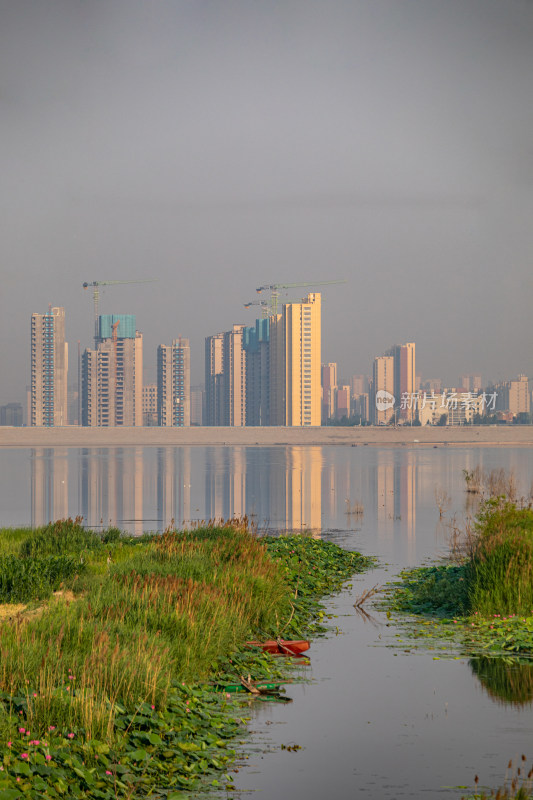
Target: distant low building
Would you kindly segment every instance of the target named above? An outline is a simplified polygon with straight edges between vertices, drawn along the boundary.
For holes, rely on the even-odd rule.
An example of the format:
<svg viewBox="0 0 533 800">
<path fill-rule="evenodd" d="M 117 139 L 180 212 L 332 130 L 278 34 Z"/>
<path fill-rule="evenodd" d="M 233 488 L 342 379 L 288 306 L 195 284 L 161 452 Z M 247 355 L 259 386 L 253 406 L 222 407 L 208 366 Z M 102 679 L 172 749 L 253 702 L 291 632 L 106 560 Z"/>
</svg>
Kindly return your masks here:
<svg viewBox="0 0 533 800">
<path fill-rule="evenodd" d="M 19 427 L 23 425 L 23 408 L 21 403 L 9 403 L 8 404 L 0 406 L 0 426 L 10 426 Z"/>
<path fill-rule="evenodd" d="M 483 413 L 487 404 L 487 397 L 482 395 L 476 395 L 471 392 L 453 388 L 446 388 L 438 393 L 432 393 L 422 392 L 418 393 L 416 400 L 418 419 L 422 425 L 434 425 L 443 424 L 442 418 L 445 417 L 445 424 L 451 426 L 468 424 L 472 423 L 475 416 Z"/>
</svg>

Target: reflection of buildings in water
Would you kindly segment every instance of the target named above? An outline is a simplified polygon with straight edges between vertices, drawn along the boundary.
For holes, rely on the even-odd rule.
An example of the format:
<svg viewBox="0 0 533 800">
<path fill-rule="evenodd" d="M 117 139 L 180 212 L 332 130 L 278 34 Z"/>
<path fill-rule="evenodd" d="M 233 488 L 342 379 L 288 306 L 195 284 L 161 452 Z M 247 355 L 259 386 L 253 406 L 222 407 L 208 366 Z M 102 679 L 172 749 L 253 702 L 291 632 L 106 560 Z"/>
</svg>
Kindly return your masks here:
<svg viewBox="0 0 533 800">
<path fill-rule="evenodd" d="M 205 500 L 206 516 L 210 519 L 224 520 L 243 517 L 246 513 L 246 501 L 248 448 L 235 446 L 230 448 L 211 447 L 206 450 L 206 471 Z"/>
<path fill-rule="evenodd" d="M 141 535 L 144 529 L 143 510 L 143 448 L 99 448 L 81 449 L 81 493 L 82 513 L 86 524 L 92 528 L 112 526 L 122 527 L 127 523 L 128 530 L 135 535 Z"/>
<path fill-rule="evenodd" d="M 377 455 L 376 476 L 376 487 L 377 517 L 380 522 L 391 522 L 394 518 L 394 464 L 392 454 L 390 453 L 378 451 Z"/>
<path fill-rule="evenodd" d="M 224 484 L 225 462 L 228 452 L 226 448 L 214 447 L 208 447 L 206 451 L 205 461 L 206 465 L 205 484 L 205 514 L 207 519 L 222 519 L 224 516 Z"/>
<path fill-rule="evenodd" d="M 260 529 L 267 527 L 290 529 L 321 529 L 321 479 L 322 459 L 320 447 L 293 447 L 285 449 L 285 461 L 281 463 L 274 459 L 261 460 L 260 449 L 252 447 L 234 447 L 230 448 L 209 448 L 206 454 L 206 484 L 205 499 L 206 515 L 212 519 L 240 517 L 247 513 Z"/>
<path fill-rule="evenodd" d="M 410 550 L 414 545 L 416 533 L 416 507 L 418 466 L 416 453 L 408 451 L 397 454 L 382 452 L 378 452 L 377 456 L 376 477 L 376 486 L 377 516 L 379 521 L 383 523 L 382 529 L 390 536 L 395 521 L 401 522 L 402 530 L 406 531 Z"/>
<path fill-rule="evenodd" d="M 285 477 L 285 505 L 286 527 L 290 530 L 310 529 L 320 537 L 322 522 L 322 509 L 321 505 L 322 487 L 322 447 L 291 447 L 288 451 L 288 456 Z"/>
<path fill-rule="evenodd" d="M 157 514 L 161 529 L 167 528 L 173 521 L 178 528 L 191 522 L 191 458 L 190 447 L 162 447 L 157 449 Z"/>
<path fill-rule="evenodd" d="M 68 465 L 66 449 L 44 448 L 36 448 L 32 450 L 31 461 L 31 527 L 38 527 L 59 519 L 66 519 L 68 515 Z"/>
<path fill-rule="evenodd" d="M 395 508 L 395 516 L 400 518 L 407 531 L 408 540 L 411 541 L 415 539 L 416 519 L 416 477 L 417 473 L 416 454 L 411 451 L 403 453 L 399 463 L 395 463 L 395 490 L 394 494 Z"/>
<path fill-rule="evenodd" d="M 335 516 L 337 503 L 337 491 L 340 487 L 339 486 L 338 474 L 333 463 L 324 464 L 322 479 L 322 502 L 324 514 L 328 518 Z M 348 493 L 344 496 L 348 497 Z"/>
</svg>

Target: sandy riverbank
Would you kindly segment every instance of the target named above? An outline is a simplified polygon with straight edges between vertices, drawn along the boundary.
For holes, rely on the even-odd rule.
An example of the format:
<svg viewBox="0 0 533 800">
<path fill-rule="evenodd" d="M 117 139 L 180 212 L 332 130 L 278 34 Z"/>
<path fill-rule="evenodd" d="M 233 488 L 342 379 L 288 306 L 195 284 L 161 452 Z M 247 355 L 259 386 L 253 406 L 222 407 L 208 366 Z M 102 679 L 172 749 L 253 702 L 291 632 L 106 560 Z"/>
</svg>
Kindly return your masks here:
<svg viewBox="0 0 533 800">
<path fill-rule="evenodd" d="M 533 446 L 533 426 L 511 426 L 420 427 L 381 428 L 375 427 L 319 427 L 315 428 L 253 427 L 239 428 L 219 427 L 163 428 L 154 427 L 136 428 L 90 428 L 74 427 L 52 428 L 0 428 L 0 447 L 93 447 L 128 446 L 205 446 L 218 445 L 273 446 L 296 445 L 383 446 Z"/>
</svg>

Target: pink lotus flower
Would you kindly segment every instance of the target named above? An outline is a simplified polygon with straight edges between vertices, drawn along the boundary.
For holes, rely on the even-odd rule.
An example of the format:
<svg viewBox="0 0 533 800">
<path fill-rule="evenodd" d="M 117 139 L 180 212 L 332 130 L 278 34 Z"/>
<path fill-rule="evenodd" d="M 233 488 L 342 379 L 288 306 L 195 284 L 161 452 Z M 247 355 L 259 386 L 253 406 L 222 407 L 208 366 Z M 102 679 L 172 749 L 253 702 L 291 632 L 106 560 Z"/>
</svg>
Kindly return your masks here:
<svg viewBox="0 0 533 800">
<path fill-rule="evenodd" d="M 55 726 L 49 726 L 49 731 L 54 731 L 56 729 Z"/>
<path fill-rule="evenodd" d="M 112 772 L 108 770 L 106 770 L 105 774 L 108 775 L 112 775 Z"/>
<path fill-rule="evenodd" d="M 51 760 L 52 758 L 52 756 L 48 754 L 46 756 L 45 754 L 45 759 L 47 760 Z"/>
<path fill-rule="evenodd" d="M 37 697 L 38 696 L 37 693 L 34 692 L 33 695 L 33 697 Z"/>
<path fill-rule="evenodd" d="M 22 753 L 21 756 L 21 758 L 26 759 L 24 758 L 29 758 L 29 754 L 27 753 Z"/>
<path fill-rule="evenodd" d="M 25 734 L 24 733 L 26 732 L 25 729 L 26 728 L 19 728 L 19 733 Z"/>
<path fill-rule="evenodd" d="M 151 705 L 151 709 L 154 710 L 155 709 L 155 705 Z"/>
<path fill-rule="evenodd" d="M 74 733 L 71 733 L 67 734 L 67 737 L 71 739 L 74 738 Z"/>
<path fill-rule="evenodd" d="M 10 748 L 11 748 L 12 744 L 12 742 L 10 741 L 8 742 L 7 743 L 7 747 Z"/>
</svg>

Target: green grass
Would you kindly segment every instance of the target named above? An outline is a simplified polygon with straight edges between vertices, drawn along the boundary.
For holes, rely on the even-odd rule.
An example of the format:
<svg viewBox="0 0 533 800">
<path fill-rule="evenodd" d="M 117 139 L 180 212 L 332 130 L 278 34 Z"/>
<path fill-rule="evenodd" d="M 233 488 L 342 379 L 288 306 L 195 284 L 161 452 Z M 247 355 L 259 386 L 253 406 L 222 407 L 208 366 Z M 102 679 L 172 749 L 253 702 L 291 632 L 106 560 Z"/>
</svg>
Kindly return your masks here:
<svg viewBox="0 0 533 800">
<path fill-rule="evenodd" d="M 238 680 L 241 673 L 261 678 L 282 676 L 280 661 L 244 647 L 248 638 L 301 635 L 323 631 L 323 612 L 319 597 L 337 589 L 350 575 L 369 566 L 371 561 L 327 543 L 297 536 L 259 540 L 242 523 L 133 539 L 112 532 L 96 535 L 83 529 L 78 521 L 67 520 L 39 530 L 0 536 L 0 573 L 20 576 L 11 586 L 10 601 L 22 597 L 33 601 L 28 611 L 0 624 L 0 761 L 0 800 L 19 797 L 1 792 L 22 792 L 31 797 L 142 797 L 168 789 L 177 792 L 200 785 L 210 775 L 213 781 L 231 757 L 228 741 L 237 728 L 225 698 L 213 695 L 207 682 L 217 678 Z M 54 564 L 70 565 L 53 577 L 45 571 Z M 50 595 L 58 586 L 72 591 L 58 598 Z M 45 596 L 48 602 L 35 606 Z"/>
<path fill-rule="evenodd" d="M 533 510 L 529 508 L 519 508 L 513 503 L 497 498 L 486 501 L 478 515 L 476 525 L 477 538 L 467 570 L 470 610 L 485 616 L 497 613 L 503 615 L 533 615 Z"/>
<path fill-rule="evenodd" d="M 521 508 L 501 498 L 493 498 L 482 504 L 475 525 L 475 538 L 470 542 L 469 555 L 459 564 L 451 562 L 411 570 L 403 574 L 403 579 L 392 594 L 391 605 L 395 610 L 438 617 L 477 617 L 476 624 L 485 619 L 513 618 L 525 620 L 533 616 L 533 509 Z"/>
</svg>

